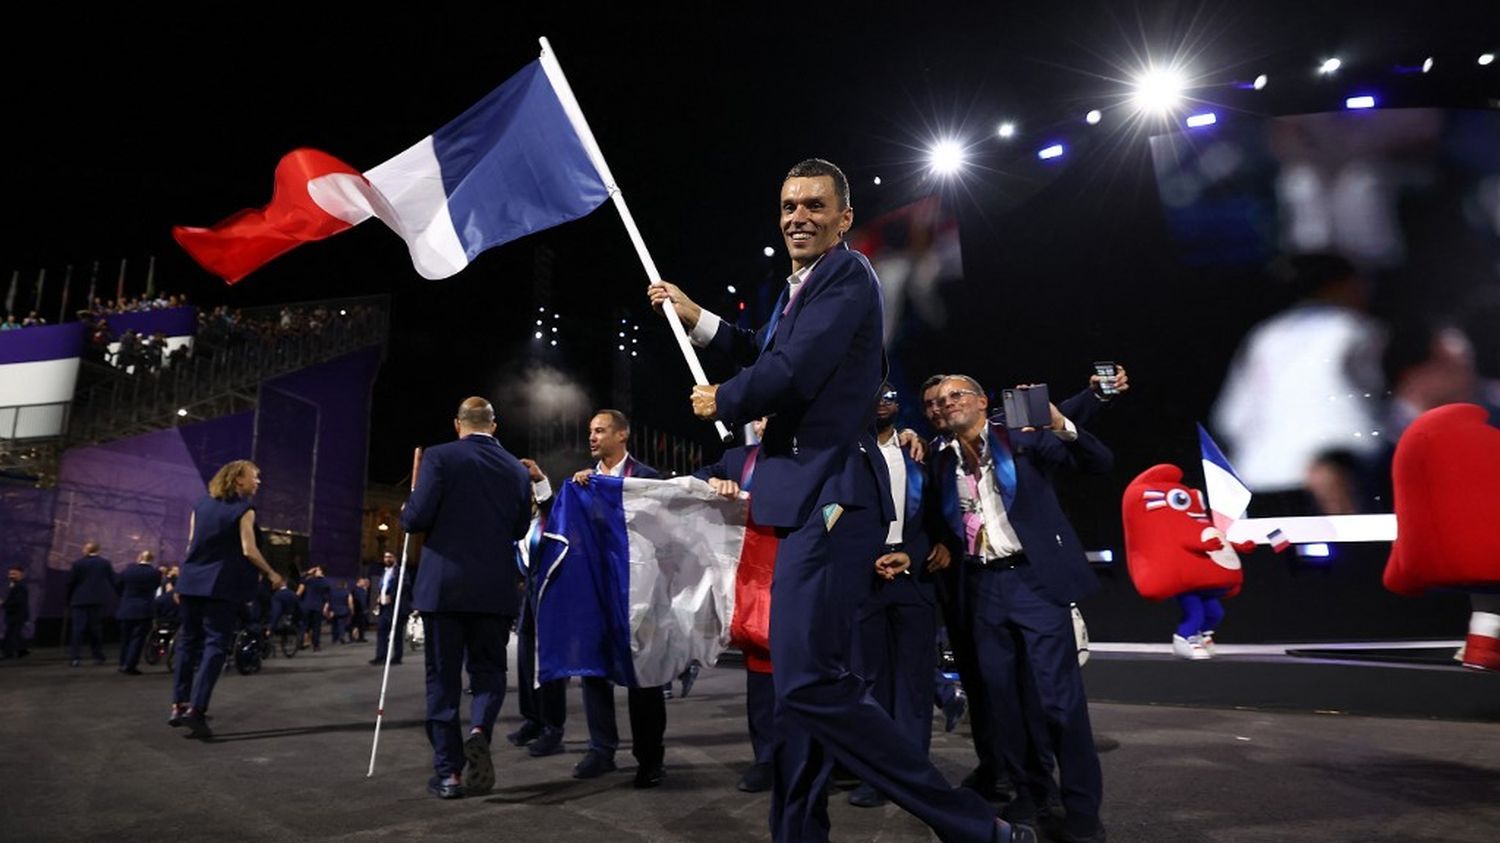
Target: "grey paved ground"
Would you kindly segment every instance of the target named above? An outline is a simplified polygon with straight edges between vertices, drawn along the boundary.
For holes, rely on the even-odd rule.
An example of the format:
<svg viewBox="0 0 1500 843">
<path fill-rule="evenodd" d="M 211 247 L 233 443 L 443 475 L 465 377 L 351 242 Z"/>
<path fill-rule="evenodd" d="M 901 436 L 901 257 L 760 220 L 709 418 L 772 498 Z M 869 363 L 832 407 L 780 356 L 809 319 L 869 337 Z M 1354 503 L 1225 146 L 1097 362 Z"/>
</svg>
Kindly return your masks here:
<svg viewBox="0 0 1500 843">
<path fill-rule="evenodd" d="M 208 745 L 190 741 L 164 725 L 169 693 L 164 668 L 140 677 L 120 676 L 110 667 L 69 669 L 57 651 L 42 651 L 21 663 L 0 663 L 0 781 L 0 840 L 258 840 L 447 839 L 551 841 L 766 841 L 767 796 L 740 794 L 733 785 L 751 758 L 743 721 L 743 679 L 736 668 L 707 669 L 689 698 L 669 701 L 668 779 L 657 791 L 632 790 L 628 754 L 621 748 L 622 772 L 584 783 L 567 775 L 582 749 L 583 720 L 576 688 L 570 694 L 569 753 L 536 761 L 503 743 L 495 749 L 500 784 L 491 796 L 443 803 L 424 792 L 430 755 L 421 727 L 422 674 L 419 659 L 395 669 L 378 774 L 365 778 L 379 671 L 365 664 L 372 647 L 355 645 L 271 661 L 259 676 L 226 675 L 215 697 L 214 724 L 221 737 Z M 1500 724 L 1095 703 L 1091 712 L 1104 755 L 1107 825 L 1116 841 L 1500 841 Z M 928 841 L 926 829 L 897 808 L 857 810 L 838 798 L 832 808 L 835 841 Z M 954 781 L 973 763 L 965 725 L 957 733 L 935 735 L 933 756 Z M 514 701 L 508 697 L 500 728 L 514 728 Z"/>
</svg>

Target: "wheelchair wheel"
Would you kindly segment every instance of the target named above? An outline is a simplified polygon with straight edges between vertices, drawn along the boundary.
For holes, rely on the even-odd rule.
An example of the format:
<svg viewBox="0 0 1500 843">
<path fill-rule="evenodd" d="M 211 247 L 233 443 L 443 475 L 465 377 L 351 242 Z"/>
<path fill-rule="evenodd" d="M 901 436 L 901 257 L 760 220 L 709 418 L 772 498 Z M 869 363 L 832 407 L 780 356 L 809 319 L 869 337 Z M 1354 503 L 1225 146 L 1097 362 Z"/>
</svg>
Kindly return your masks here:
<svg viewBox="0 0 1500 843">
<path fill-rule="evenodd" d="M 165 653 L 165 648 L 156 633 L 153 632 L 144 649 L 143 658 L 148 665 L 156 666 L 160 662 Z"/>
<path fill-rule="evenodd" d="M 250 675 L 259 671 L 262 665 L 260 645 L 251 634 L 242 631 L 237 638 L 234 653 L 234 659 L 236 670 L 242 675 Z"/>
<path fill-rule="evenodd" d="M 294 628 L 283 630 L 280 634 L 280 650 L 283 656 L 290 658 L 294 657 L 298 653 L 300 642 L 300 632 Z"/>
</svg>

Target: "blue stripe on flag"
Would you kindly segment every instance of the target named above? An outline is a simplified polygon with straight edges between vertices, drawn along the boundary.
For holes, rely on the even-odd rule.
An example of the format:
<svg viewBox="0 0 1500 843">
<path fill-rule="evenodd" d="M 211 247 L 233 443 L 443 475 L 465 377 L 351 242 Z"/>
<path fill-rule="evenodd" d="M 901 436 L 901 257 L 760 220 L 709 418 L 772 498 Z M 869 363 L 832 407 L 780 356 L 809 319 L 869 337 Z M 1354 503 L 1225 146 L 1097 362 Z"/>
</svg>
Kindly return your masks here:
<svg viewBox="0 0 1500 843">
<path fill-rule="evenodd" d="M 1202 460 L 1217 465 L 1243 485 L 1243 481 L 1240 480 L 1229 462 L 1201 424 L 1196 424 L 1200 445 Z"/>
<path fill-rule="evenodd" d="M 541 564 L 536 568 L 538 682 L 571 676 L 603 676 L 621 685 L 635 685 L 629 622 L 629 546 L 622 500 L 622 480 L 596 474 L 585 487 L 569 481 L 558 491 L 539 550 Z"/>
<path fill-rule="evenodd" d="M 452 223 L 466 254 L 471 261 L 483 250 L 586 215 L 608 199 L 608 192 L 564 110 L 539 61 L 534 61 L 431 136 L 434 150 L 440 165 Z"/>
</svg>

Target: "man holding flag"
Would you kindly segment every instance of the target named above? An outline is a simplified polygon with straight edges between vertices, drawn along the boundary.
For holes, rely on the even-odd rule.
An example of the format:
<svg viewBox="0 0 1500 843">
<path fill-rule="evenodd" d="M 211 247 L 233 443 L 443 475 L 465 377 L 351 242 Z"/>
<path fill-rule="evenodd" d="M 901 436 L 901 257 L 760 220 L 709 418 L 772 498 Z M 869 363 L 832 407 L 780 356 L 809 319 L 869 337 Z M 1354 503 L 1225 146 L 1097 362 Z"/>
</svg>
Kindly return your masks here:
<svg viewBox="0 0 1500 843">
<path fill-rule="evenodd" d="M 698 417 L 740 423 L 770 415 L 758 456 L 752 514 L 755 522 L 775 528 L 781 538 L 772 593 L 770 642 L 781 744 L 776 751 L 771 830 L 776 841 L 817 841 L 829 838 L 825 792 L 818 787 L 830 755 L 863 780 L 932 827 L 943 841 L 1035 841 L 1032 829 L 1003 823 L 979 794 L 949 786 L 922 749 L 903 736 L 889 735 L 889 718 L 848 665 L 855 610 L 870 588 L 869 565 L 878 555 L 892 517 L 889 473 L 872 434 L 872 408 L 883 379 L 883 304 L 878 280 L 868 260 L 842 243 L 853 221 L 847 180 L 838 166 L 811 158 L 791 168 L 780 190 L 780 223 L 793 268 L 768 324 L 758 332 L 741 330 L 698 307 L 674 285 L 660 283 L 648 288 L 653 305 L 672 304 L 698 346 L 711 346 L 744 367 L 723 384 L 693 387 L 692 403 Z"/>
</svg>

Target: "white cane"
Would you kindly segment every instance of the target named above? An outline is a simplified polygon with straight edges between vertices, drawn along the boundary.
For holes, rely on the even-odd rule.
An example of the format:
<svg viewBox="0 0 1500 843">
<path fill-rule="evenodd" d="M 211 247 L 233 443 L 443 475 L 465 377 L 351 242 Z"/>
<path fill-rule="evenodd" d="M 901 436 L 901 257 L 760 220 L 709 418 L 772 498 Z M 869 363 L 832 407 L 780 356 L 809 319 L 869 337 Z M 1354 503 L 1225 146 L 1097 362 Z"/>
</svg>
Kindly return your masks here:
<svg viewBox="0 0 1500 843">
<path fill-rule="evenodd" d="M 410 542 L 410 533 L 404 533 L 397 582 L 396 595 L 388 610 L 392 613 L 390 637 L 387 643 L 387 652 L 377 709 L 377 713 L 367 778 L 372 777 L 374 772 L 390 672 L 397 636 L 404 634 L 399 616 Z M 415 448 L 412 469 L 412 487 L 414 492 L 423 449 Z"/>
</svg>

